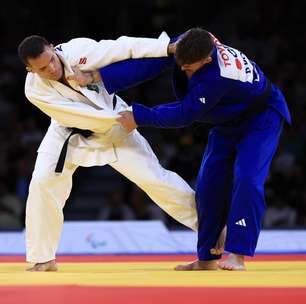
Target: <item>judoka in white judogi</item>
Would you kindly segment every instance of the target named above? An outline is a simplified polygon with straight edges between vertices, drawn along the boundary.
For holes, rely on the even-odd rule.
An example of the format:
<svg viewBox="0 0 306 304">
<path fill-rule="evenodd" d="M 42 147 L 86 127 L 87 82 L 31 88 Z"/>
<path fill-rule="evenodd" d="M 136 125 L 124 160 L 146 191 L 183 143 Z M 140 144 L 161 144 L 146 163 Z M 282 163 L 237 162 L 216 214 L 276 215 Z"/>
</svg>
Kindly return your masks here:
<svg viewBox="0 0 306 304">
<path fill-rule="evenodd" d="M 148 194 L 152 200 L 170 215 L 183 224 L 193 229 L 197 229 L 197 218 L 194 197 L 194 192 L 184 180 L 175 173 L 164 169 L 160 164 L 148 143 L 136 130 L 128 134 L 116 121 L 119 112 L 129 107 L 118 95 L 115 109 L 113 102 L 113 94 L 109 95 L 105 89 L 102 82 L 95 83 L 87 87 L 80 87 L 71 80 L 67 86 L 61 82 L 42 78 L 37 73 L 29 72 L 26 78 L 25 93 L 30 102 L 51 118 L 51 124 L 38 150 L 38 154 L 29 190 L 26 211 L 26 239 L 27 261 L 34 263 L 42 263 L 55 259 L 63 222 L 63 214 L 62 210 L 70 193 L 72 185 L 72 175 L 78 166 L 102 166 L 108 164 L 136 184 Z M 162 34 L 159 39 L 121 37 L 116 40 L 102 40 L 98 42 L 85 38 L 78 38 L 59 45 L 54 50 L 62 63 L 65 77 L 73 74 L 72 67 L 77 66 L 83 71 L 95 70 L 110 63 L 130 58 L 156 57 L 167 56 L 167 48 L 169 41 L 168 35 Z M 70 127 L 94 131 L 94 134 L 87 139 L 77 133 L 70 138 L 65 164 L 61 175 L 54 172 L 64 142 L 71 132 Z"/>
</svg>

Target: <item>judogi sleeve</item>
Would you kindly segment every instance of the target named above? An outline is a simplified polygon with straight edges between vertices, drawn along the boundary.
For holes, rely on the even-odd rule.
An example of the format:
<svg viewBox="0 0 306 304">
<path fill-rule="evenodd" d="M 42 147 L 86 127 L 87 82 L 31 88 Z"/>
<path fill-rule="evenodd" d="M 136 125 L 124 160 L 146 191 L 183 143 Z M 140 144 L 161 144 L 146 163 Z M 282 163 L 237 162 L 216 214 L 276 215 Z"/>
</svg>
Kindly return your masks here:
<svg viewBox="0 0 306 304">
<path fill-rule="evenodd" d="M 143 82 L 147 81 L 156 77 L 164 71 L 165 69 L 173 64 L 173 57 L 164 57 L 160 58 L 152 58 L 134 59 L 130 59 L 114 63 L 110 65 L 100 68 L 99 70 L 104 86 L 109 94 L 115 93 L 128 88 L 136 86 Z"/>
<path fill-rule="evenodd" d="M 99 71 L 105 87 L 108 93 L 110 94 L 118 92 L 138 85 L 143 82 L 150 80 L 156 77 L 161 73 L 168 67 L 174 65 L 174 59 L 173 55 L 168 57 L 154 58 L 149 58 L 129 59 L 110 64 L 110 65 L 100 68 Z M 170 38 L 169 43 L 173 43 L 178 40 L 180 36 L 176 37 Z M 157 55 L 152 57 L 158 57 Z"/>
<path fill-rule="evenodd" d="M 195 121 L 199 121 L 204 118 L 206 113 L 212 109 L 220 100 L 228 90 L 228 83 L 219 78 L 218 80 L 207 80 L 196 85 L 185 95 L 185 97 L 178 101 L 173 103 L 159 105 L 151 108 L 140 104 L 134 103 L 132 107 L 135 121 L 138 126 L 149 126 L 163 128 L 175 128 L 188 126 Z"/>
<path fill-rule="evenodd" d="M 78 65 L 83 70 L 96 70 L 112 63 L 128 59 L 166 57 L 168 56 L 167 52 L 170 39 L 164 31 L 158 39 L 150 38 L 138 38 L 123 36 L 115 40 L 102 40 L 98 42 L 92 39 L 86 38 L 77 38 L 70 41 L 59 46 L 57 50 L 63 50 L 64 54 L 68 54 L 68 58 L 67 58 L 71 65 Z"/>
</svg>

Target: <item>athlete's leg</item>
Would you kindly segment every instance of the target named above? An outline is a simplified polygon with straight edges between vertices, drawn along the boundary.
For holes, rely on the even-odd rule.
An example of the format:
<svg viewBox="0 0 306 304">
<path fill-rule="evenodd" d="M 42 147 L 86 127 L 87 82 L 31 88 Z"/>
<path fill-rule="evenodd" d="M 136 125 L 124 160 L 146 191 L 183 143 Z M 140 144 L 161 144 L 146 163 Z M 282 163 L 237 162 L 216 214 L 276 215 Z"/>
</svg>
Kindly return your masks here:
<svg viewBox="0 0 306 304">
<path fill-rule="evenodd" d="M 222 129 L 215 128 L 210 133 L 206 150 L 198 176 L 196 192 L 196 199 L 199 222 L 198 239 L 197 251 L 198 253 L 198 260 L 190 264 L 178 266 L 176 270 L 206 270 L 217 269 L 217 264 L 216 260 L 220 258 L 220 254 L 216 255 L 211 253 L 211 249 L 215 247 L 220 234 L 223 229 L 227 219 L 229 205 L 231 200 L 232 184 L 232 170 L 234 158 L 234 139 L 227 134 L 223 134 Z"/>
<path fill-rule="evenodd" d="M 255 251 L 261 227 L 261 221 L 265 210 L 264 185 L 269 169 L 271 162 L 277 148 L 282 128 L 282 120 L 279 114 L 270 109 L 258 115 L 247 125 L 246 134 L 237 146 L 237 156 L 234 168 L 234 177 L 233 194 L 230 212 L 228 222 L 228 230 L 225 250 L 237 255 L 230 255 L 228 260 L 219 264 L 222 269 L 238 270 L 244 269 L 243 256 L 253 256 Z"/>
<path fill-rule="evenodd" d="M 70 193 L 72 185 L 72 176 L 77 167 L 76 165 L 66 163 L 62 174 L 56 174 L 54 170 L 57 161 L 57 157 L 46 153 L 38 153 L 38 154 L 29 189 L 29 193 L 27 201 L 26 212 L 26 238 L 27 260 L 29 262 L 39 264 L 55 260 L 55 256 L 61 233 L 63 221 L 63 207 Z"/>
<path fill-rule="evenodd" d="M 125 176 L 136 184 L 148 194 L 152 200 L 171 216 L 181 223 L 195 230 L 197 229 L 197 216 L 194 196 L 194 192 L 190 186 L 177 174 L 162 167 L 159 162 L 147 141 L 137 131 L 133 131 L 128 137 L 115 147 L 118 161 L 110 164 L 113 168 Z"/>
</svg>

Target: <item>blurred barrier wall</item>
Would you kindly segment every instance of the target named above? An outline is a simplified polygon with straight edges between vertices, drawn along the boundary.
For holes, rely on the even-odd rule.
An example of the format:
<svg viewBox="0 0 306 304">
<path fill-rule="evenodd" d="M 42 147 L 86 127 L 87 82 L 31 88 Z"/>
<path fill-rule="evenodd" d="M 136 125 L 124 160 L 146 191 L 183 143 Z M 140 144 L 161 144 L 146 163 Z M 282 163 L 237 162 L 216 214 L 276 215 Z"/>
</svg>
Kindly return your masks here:
<svg viewBox="0 0 306 304">
<path fill-rule="evenodd" d="M 94 222 L 65 222 L 63 229 L 63 233 L 58 252 L 59 255 L 114 254 L 182 254 L 195 253 L 197 237 L 196 233 L 189 231 L 169 231 L 161 221 L 102 221 L 98 222 Z M 260 236 L 257 248 L 257 253 L 306 253 L 306 230 L 263 230 Z M 0 255 L 25 255 L 25 247 L 24 232 L 2 232 L 0 235 Z"/>
</svg>

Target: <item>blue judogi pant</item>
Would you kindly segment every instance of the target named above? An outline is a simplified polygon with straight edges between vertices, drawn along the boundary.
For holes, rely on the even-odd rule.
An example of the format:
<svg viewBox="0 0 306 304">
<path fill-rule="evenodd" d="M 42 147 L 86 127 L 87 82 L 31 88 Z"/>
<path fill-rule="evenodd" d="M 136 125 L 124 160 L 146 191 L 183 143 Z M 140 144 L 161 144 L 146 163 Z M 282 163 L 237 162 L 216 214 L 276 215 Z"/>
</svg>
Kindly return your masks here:
<svg viewBox="0 0 306 304">
<path fill-rule="evenodd" d="M 221 258 L 219 256 L 210 254 L 210 249 L 214 247 L 217 239 L 225 224 L 228 226 L 225 247 L 226 251 L 243 255 L 253 256 L 255 251 L 260 231 L 261 223 L 265 208 L 264 185 L 273 156 L 277 148 L 283 125 L 283 117 L 271 107 L 259 114 L 254 115 L 245 121 L 231 125 L 217 126 L 211 129 L 206 149 L 198 176 L 196 190 L 196 200 L 199 219 L 198 242 L 197 248 L 199 260 L 209 260 Z"/>
<path fill-rule="evenodd" d="M 230 123 L 213 127 L 210 132 L 206 149 L 198 175 L 196 190 L 196 200 L 199 223 L 197 251 L 199 260 L 207 260 L 218 259 L 222 256 L 210 255 L 210 249 L 215 247 L 218 238 L 224 226 L 228 226 L 225 246 L 225 250 L 236 254 L 253 256 L 258 240 L 263 214 L 265 210 L 264 185 L 272 159 L 277 148 L 285 115 L 271 107 L 240 122 Z M 104 84 L 109 93 L 113 93 L 150 79 L 155 76 L 172 63 L 171 58 L 161 58 L 161 59 L 151 58 L 123 61 L 100 69 Z"/>
</svg>

